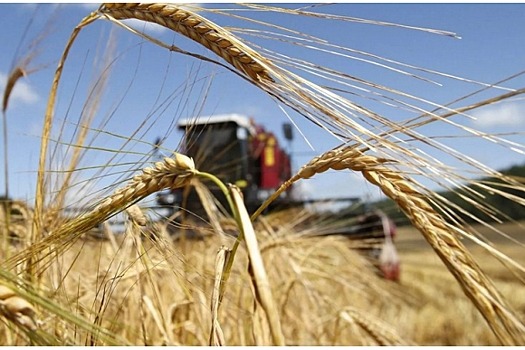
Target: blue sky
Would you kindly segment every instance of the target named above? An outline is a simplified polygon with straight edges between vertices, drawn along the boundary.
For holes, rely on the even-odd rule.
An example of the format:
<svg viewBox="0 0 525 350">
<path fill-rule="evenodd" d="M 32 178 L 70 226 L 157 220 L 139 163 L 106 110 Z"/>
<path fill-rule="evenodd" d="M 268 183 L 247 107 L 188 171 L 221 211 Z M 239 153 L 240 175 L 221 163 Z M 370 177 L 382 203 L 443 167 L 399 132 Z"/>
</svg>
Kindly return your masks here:
<svg viewBox="0 0 525 350">
<path fill-rule="evenodd" d="M 121 29 L 111 31 L 115 26 L 106 21 L 98 21 L 81 32 L 66 64 L 57 107 L 57 122 L 69 116 L 62 137 L 72 134 L 89 91 L 89 85 L 96 71 L 94 63 L 109 55 L 101 53 L 113 32 L 117 36 L 116 52 L 118 63 L 114 69 L 93 125 L 108 132 L 96 137 L 82 164 L 86 167 L 104 163 L 110 156 L 99 148 L 118 148 L 123 144 L 120 138 L 111 135 L 131 136 L 135 130 L 140 130 L 135 138 L 152 143 L 156 136 L 167 136 L 165 147 L 176 148 L 181 135 L 169 129 L 175 119 L 189 117 L 195 114 L 238 113 L 250 115 L 280 136 L 282 123 L 288 120 L 274 101 L 222 68 L 172 53 L 148 43 Z M 409 64 L 484 83 L 494 83 L 525 70 L 525 4 L 344 4 L 315 7 L 315 11 L 455 32 L 461 39 L 406 29 L 347 22 L 254 13 L 250 15 L 329 40 L 336 44 Z M 0 47 L 4 48 L 0 57 L 0 92 L 10 68 L 27 53 L 29 44 L 38 34 L 47 30 L 46 23 L 51 17 L 49 31 L 38 47 L 40 51 L 28 67 L 39 69 L 20 81 L 13 93 L 7 115 L 9 124 L 10 190 L 13 197 L 31 199 L 34 192 L 35 171 L 38 163 L 39 139 L 46 102 L 57 61 L 73 28 L 83 17 L 96 8 L 94 4 L 78 5 L 0 4 Z M 250 38 L 262 45 L 344 71 L 355 76 L 407 92 L 438 104 L 445 104 L 479 89 L 479 85 L 425 73 L 420 74 L 439 83 L 433 84 L 405 76 L 359 60 L 333 56 L 289 45 Z M 495 105 L 472 114 L 477 120 L 462 118 L 455 119 L 470 127 L 492 132 L 522 132 L 509 138 L 523 144 L 525 128 L 525 101 L 518 97 L 506 103 Z M 379 191 L 366 184 L 357 174 L 329 172 L 303 184 L 305 191 L 322 196 L 352 196 L 377 197 Z M 482 144 L 470 138 L 460 139 L 443 139 L 443 142 L 496 169 L 525 162 L 523 155 L 495 145 Z M 314 148 L 313 151 L 298 134 L 292 146 L 294 154 L 293 164 L 296 169 L 314 156 L 338 144 L 337 140 L 293 113 L 293 118 Z M 206 51 L 178 34 L 153 26 L 146 31 L 167 43 L 189 50 L 209 55 Z M 416 115 L 398 108 L 391 108 L 357 96 L 355 100 L 394 121 L 404 120 Z M 525 76 L 501 84 L 505 89 L 487 91 L 456 106 L 469 103 L 525 86 Z M 422 130 L 429 135 L 452 135 L 458 131 L 435 123 Z M 146 143 L 135 142 L 124 149 L 130 152 L 147 153 L 151 147 Z M 243 24 L 223 16 L 209 16 L 220 25 L 239 26 Z M 139 154 L 132 153 L 116 161 L 129 163 L 142 159 Z M 97 185 L 102 186 L 113 178 L 108 176 Z M 87 178 L 91 172 L 85 171 L 80 177 Z M 108 124 L 100 124 L 111 114 Z M 206 102 L 201 101 L 207 87 Z M 193 82 L 192 90 L 188 89 L 188 82 Z M 424 104 L 422 108 L 430 109 L 430 105 Z"/>
</svg>

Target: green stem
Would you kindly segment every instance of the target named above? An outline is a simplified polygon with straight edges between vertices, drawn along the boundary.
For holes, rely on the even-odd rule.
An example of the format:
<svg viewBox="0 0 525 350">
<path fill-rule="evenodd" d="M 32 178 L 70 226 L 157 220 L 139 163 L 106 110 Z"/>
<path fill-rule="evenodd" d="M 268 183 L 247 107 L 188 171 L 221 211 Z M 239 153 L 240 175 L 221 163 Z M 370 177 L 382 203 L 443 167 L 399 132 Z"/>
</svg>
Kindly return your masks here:
<svg viewBox="0 0 525 350">
<path fill-rule="evenodd" d="M 233 212 L 233 214 L 237 222 L 237 217 L 235 214 L 233 201 L 229 192 L 229 190 L 227 186 L 218 178 L 214 175 L 209 173 L 203 172 L 196 170 L 195 175 L 205 178 L 212 181 L 213 183 L 219 187 L 226 197 L 229 205 Z"/>
<path fill-rule="evenodd" d="M 197 171 L 194 174 L 206 179 L 210 180 L 219 187 L 224 194 L 227 200 L 231 210 L 237 226 L 239 230 L 239 233 L 228 255 L 224 268 L 223 278 L 221 282 L 219 294 L 219 302 L 221 302 L 224 294 L 224 289 L 227 281 L 228 281 L 233 264 L 235 256 L 241 241 L 243 240 L 243 227 L 240 221 L 239 211 L 234 202 L 231 196 L 229 188 L 218 178 L 214 175 L 209 173 Z"/>
</svg>

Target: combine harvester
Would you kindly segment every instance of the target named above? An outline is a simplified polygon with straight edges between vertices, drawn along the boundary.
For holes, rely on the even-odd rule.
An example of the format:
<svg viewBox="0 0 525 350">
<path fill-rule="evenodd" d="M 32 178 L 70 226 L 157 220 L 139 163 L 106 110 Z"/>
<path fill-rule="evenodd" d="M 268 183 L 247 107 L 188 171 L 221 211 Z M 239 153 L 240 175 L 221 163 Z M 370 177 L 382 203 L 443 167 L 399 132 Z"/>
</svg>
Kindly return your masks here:
<svg viewBox="0 0 525 350">
<path fill-rule="evenodd" d="M 184 134 L 181 152 L 193 158 L 199 170 L 214 174 L 224 182 L 234 184 L 242 190 L 246 206 L 249 212 L 253 212 L 285 181 L 291 177 L 291 157 L 280 145 L 275 135 L 256 123 L 254 119 L 238 114 L 230 114 L 186 119 L 179 122 L 178 127 Z M 315 213 L 312 217 L 315 222 L 317 235 L 344 235 L 351 239 L 367 241 L 362 251 L 387 279 L 399 280 L 399 261 L 393 241 L 395 233 L 395 225 L 385 214 L 376 210 L 361 210 L 361 213 Z M 191 212 L 204 216 L 204 208 L 196 190 L 192 188 L 158 193 L 157 204 L 169 211 L 168 217 L 177 217 L 176 212 Z M 303 207 L 309 204 L 325 202 L 331 203 L 336 202 L 360 203 L 360 197 L 314 199 L 300 199 L 295 188 L 292 186 L 271 204 L 267 211 L 273 211 L 296 207 Z M 227 207 L 225 196 L 211 185 L 211 192 L 223 207 Z M 283 123 L 284 138 L 289 142 L 293 141 L 292 125 Z"/>
</svg>

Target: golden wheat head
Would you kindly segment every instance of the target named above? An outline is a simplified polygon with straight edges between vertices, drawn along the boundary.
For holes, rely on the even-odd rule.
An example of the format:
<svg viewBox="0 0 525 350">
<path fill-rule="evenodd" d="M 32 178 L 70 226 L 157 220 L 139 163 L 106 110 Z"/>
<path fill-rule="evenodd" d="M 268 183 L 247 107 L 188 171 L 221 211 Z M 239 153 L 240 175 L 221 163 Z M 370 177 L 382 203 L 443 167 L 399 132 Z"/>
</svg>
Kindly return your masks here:
<svg viewBox="0 0 525 350">
<path fill-rule="evenodd" d="M 185 36 L 199 43 L 209 49 L 239 70 L 247 75 L 254 80 L 266 80 L 270 79 L 266 70 L 261 63 L 263 58 L 226 31 L 205 18 L 197 14 L 171 4 L 111 3 L 106 3 L 100 7 L 99 12 L 118 20 L 123 19 L 137 19 L 161 25 Z"/>
</svg>

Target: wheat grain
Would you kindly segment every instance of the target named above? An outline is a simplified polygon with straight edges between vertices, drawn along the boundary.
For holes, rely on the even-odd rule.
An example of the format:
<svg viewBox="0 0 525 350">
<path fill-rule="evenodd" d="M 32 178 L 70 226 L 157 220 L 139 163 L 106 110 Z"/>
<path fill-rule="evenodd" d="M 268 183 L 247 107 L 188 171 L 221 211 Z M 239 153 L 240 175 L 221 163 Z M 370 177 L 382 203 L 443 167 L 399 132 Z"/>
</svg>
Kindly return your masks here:
<svg viewBox="0 0 525 350">
<path fill-rule="evenodd" d="M 140 226 L 145 226 L 147 223 L 147 219 L 143 212 L 142 211 L 138 206 L 139 205 L 134 204 L 127 208 L 126 207 L 126 212 L 133 223 Z"/>
<path fill-rule="evenodd" d="M 170 4 L 141 4 L 137 3 L 133 4 L 117 3 L 112 4 L 108 3 L 101 6 L 98 12 L 116 19 L 137 19 L 158 24 L 177 32 L 199 43 L 212 51 L 221 57 L 240 71 L 245 73 L 253 80 L 270 79 L 266 70 L 261 63 L 263 58 L 229 33 L 219 26 L 195 13 Z"/>
<path fill-rule="evenodd" d="M 115 191 L 115 193 L 107 198 L 98 205 L 94 211 L 106 216 L 114 210 L 125 207 L 127 204 L 132 203 L 150 194 L 166 188 L 177 188 L 185 186 L 194 174 L 195 166 L 192 159 L 181 154 L 175 153 L 173 158 L 165 158 L 163 162 L 156 162 L 153 168 L 150 167 L 143 169 L 142 174 L 134 176 L 128 185 Z"/>
<path fill-rule="evenodd" d="M 23 327 L 33 331 L 37 329 L 37 324 L 35 318 L 36 312 L 32 304 L 18 295 L 12 290 L 4 285 L 0 285 L 0 313 L 8 319 Z"/>
</svg>

